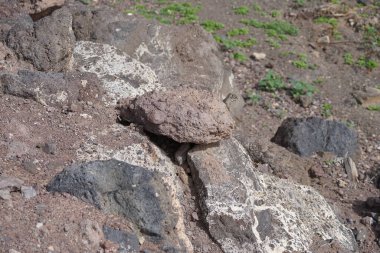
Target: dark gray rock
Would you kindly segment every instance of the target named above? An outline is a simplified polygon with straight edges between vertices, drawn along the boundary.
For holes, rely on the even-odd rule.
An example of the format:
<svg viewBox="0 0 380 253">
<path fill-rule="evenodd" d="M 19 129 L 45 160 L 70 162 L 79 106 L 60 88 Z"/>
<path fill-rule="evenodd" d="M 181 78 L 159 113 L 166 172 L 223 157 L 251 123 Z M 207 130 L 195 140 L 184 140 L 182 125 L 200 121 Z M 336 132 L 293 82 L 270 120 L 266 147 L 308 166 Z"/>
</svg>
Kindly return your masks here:
<svg viewBox="0 0 380 253">
<path fill-rule="evenodd" d="M 353 156 L 357 151 L 357 134 L 344 124 L 337 121 L 333 121 L 315 117 L 311 117 L 307 118 L 288 118 L 282 122 L 275 135 L 272 139 L 273 142 L 284 147 L 301 156 L 309 156 L 317 152 L 331 152 L 340 157 L 349 156 Z"/>
<path fill-rule="evenodd" d="M 120 246 L 124 248 L 128 248 L 129 252 L 133 253 L 134 252 L 139 252 L 139 241 L 136 235 L 135 234 L 122 231 L 113 228 L 108 226 L 103 226 L 103 233 L 105 237 L 105 239 L 119 244 Z"/>
<path fill-rule="evenodd" d="M 104 211 L 121 215 L 125 217 L 137 225 L 143 233 L 160 239 L 165 238 L 166 233 L 171 232 L 177 221 L 177 217 L 173 210 L 167 190 L 159 175 L 141 167 L 135 166 L 116 160 L 107 160 L 105 161 L 96 161 L 72 166 L 67 168 L 53 179 L 49 184 L 47 190 L 53 192 L 67 192 L 91 204 Z"/>
<path fill-rule="evenodd" d="M 93 102 L 100 101 L 102 94 L 101 86 L 96 75 L 91 73 L 70 72 L 66 73 L 52 73 L 36 72 L 24 70 L 19 70 L 17 75 L 8 73 L 0 74 L 0 89 L 3 93 L 34 100 L 42 104 L 59 107 L 69 106 L 80 101 L 89 101 Z"/>
<path fill-rule="evenodd" d="M 188 159 L 199 198 L 199 203 L 202 213 L 202 217 L 206 224 L 210 234 L 221 247 L 224 252 L 258 252 L 262 253 L 277 252 L 309 252 L 316 238 L 322 238 L 321 240 L 334 240 L 346 251 L 351 252 L 355 251 L 357 247 L 354 237 L 350 229 L 346 228 L 335 215 L 333 210 L 322 196 L 311 187 L 295 184 L 289 181 L 258 172 L 248 154 L 236 139 L 221 140 L 218 144 L 198 145 L 188 152 Z"/>
<path fill-rule="evenodd" d="M 35 22 L 31 18 L 27 19 L 23 19 L 16 23 L 9 31 L 6 38 L 6 43 L 8 47 L 14 50 L 18 57 L 33 64 L 33 65 L 37 70 L 46 71 L 64 71 L 70 69 L 72 60 L 72 54 L 75 42 L 75 37 L 72 28 L 72 17 L 69 11 L 64 8 L 62 8 L 55 11 L 49 16 L 43 18 Z"/>
<path fill-rule="evenodd" d="M 219 100 L 209 92 L 197 90 L 190 88 L 178 88 L 164 91 L 155 91 L 147 93 L 131 101 L 126 101 L 126 104 L 120 106 L 120 116 L 122 120 L 143 125 L 146 130 L 156 134 L 163 135 L 181 143 L 213 143 L 230 136 L 234 128 L 234 121 L 224 103 Z"/>
</svg>

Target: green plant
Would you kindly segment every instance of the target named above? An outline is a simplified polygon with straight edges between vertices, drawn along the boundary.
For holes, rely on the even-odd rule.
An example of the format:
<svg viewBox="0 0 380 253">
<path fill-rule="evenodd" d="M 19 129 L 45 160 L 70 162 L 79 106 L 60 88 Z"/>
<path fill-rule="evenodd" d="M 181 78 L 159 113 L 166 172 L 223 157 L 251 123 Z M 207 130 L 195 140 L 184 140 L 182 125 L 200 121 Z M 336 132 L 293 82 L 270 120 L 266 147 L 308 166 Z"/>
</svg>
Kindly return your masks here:
<svg viewBox="0 0 380 253">
<path fill-rule="evenodd" d="M 304 6 L 306 1 L 304 0 L 293 0 L 293 3 L 297 6 L 295 7 L 300 7 Z"/>
<path fill-rule="evenodd" d="M 243 53 L 239 52 L 235 52 L 234 54 L 233 52 L 233 58 L 238 61 L 242 62 L 248 60 L 248 57 Z"/>
<path fill-rule="evenodd" d="M 267 39 L 266 41 L 271 47 L 276 48 L 280 48 L 281 46 L 279 42 L 271 38 Z"/>
<path fill-rule="evenodd" d="M 235 14 L 240 15 L 247 15 L 249 12 L 249 8 L 246 6 L 239 6 L 241 7 L 237 7 L 233 9 Z"/>
<path fill-rule="evenodd" d="M 332 18 L 323 16 L 321 17 L 319 17 L 315 19 L 314 18 L 314 22 L 317 24 L 328 24 L 335 28 L 338 24 L 338 20 L 336 18 Z"/>
<path fill-rule="evenodd" d="M 351 53 L 345 53 L 343 56 L 344 60 L 344 64 L 351 65 L 355 64 L 354 63 L 354 59 Z"/>
<path fill-rule="evenodd" d="M 252 91 L 251 91 L 247 93 L 247 96 L 248 98 L 251 102 L 256 104 L 257 103 L 260 101 L 261 97 L 260 95 Z"/>
<path fill-rule="evenodd" d="M 249 29 L 247 28 L 234 28 L 227 32 L 227 35 L 233 37 L 231 36 L 245 35 L 249 34 Z"/>
<path fill-rule="evenodd" d="M 375 60 L 362 56 L 357 60 L 356 64 L 361 67 L 365 68 L 369 70 L 372 70 L 378 67 L 379 65 L 379 63 Z"/>
<path fill-rule="evenodd" d="M 273 18 L 279 17 L 281 14 L 281 12 L 277 10 L 273 10 L 270 14 Z"/>
<path fill-rule="evenodd" d="M 298 59 L 294 61 L 292 61 L 292 65 L 296 67 L 296 68 L 303 69 L 307 69 L 309 65 L 307 61 L 307 56 L 304 54 L 299 54 L 298 57 Z"/>
<path fill-rule="evenodd" d="M 291 86 L 290 91 L 292 95 L 292 97 L 297 99 L 298 98 L 303 95 L 312 96 L 316 91 L 317 90 L 313 85 L 306 82 L 300 81 L 294 81 Z"/>
<path fill-rule="evenodd" d="M 202 22 L 201 25 L 205 30 L 211 33 L 215 33 L 215 32 L 224 28 L 225 27 L 224 24 L 221 23 L 213 20 L 206 20 Z"/>
<path fill-rule="evenodd" d="M 285 86 L 285 84 L 281 76 L 273 71 L 274 70 L 269 70 L 264 77 L 264 78 L 259 81 L 259 85 L 258 85 L 260 89 L 266 91 L 273 92 L 277 90 L 283 89 Z"/>
<path fill-rule="evenodd" d="M 328 103 L 324 103 L 322 106 L 322 110 L 321 115 L 326 118 L 330 117 L 331 115 L 332 117 L 332 112 L 333 108 L 332 104 Z"/>
<path fill-rule="evenodd" d="M 262 11 L 262 7 L 258 4 L 257 3 L 253 3 L 252 6 L 252 7 L 255 11 L 260 12 Z"/>
<path fill-rule="evenodd" d="M 252 46 L 256 44 L 257 42 L 255 38 L 249 38 L 245 40 L 237 40 L 228 38 L 224 38 L 218 35 L 215 35 L 214 38 L 216 41 L 216 42 L 220 44 L 224 50 L 228 50 L 233 49 L 238 47 L 243 48 L 247 48 Z"/>
<path fill-rule="evenodd" d="M 173 23 L 182 24 L 187 24 L 197 22 L 198 18 L 197 14 L 201 9 L 200 5 L 194 6 L 190 3 L 171 3 L 165 7 L 160 10 L 159 13 L 162 16 L 171 18 L 173 21 Z"/>
<path fill-rule="evenodd" d="M 282 36 L 287 35 L 294 36 L 298 35 L 298 29 L 293 25 L 285 21 L 280 20 L 276 20 L 269 22 L 262 22 L 255 19 L 243 19 L 239 21 L 246 25 L 252 26 L 256 28 L 264 29 L 268 31 L 269 29 L 269 33 L 274 36 Z"/>
<path fill-rule="evenodd" d="M 364 27 L 364 41 L 371 47 L 380 47 L 380 29 L 375 27 L 371 25 L 368 25 Z"/>
<path fill-rule="evenodd" d="M 380 111 L 380 105 L 371 105 L 367 106 L 367 109 L 371 111 Z"/>
<path fill-rule="evenodd" d="M 91 3 L 93 1 L 91 0 L 80 0 L 81 3 L 82 1 L 82 3 L 87 5 Z"/>
</svg>

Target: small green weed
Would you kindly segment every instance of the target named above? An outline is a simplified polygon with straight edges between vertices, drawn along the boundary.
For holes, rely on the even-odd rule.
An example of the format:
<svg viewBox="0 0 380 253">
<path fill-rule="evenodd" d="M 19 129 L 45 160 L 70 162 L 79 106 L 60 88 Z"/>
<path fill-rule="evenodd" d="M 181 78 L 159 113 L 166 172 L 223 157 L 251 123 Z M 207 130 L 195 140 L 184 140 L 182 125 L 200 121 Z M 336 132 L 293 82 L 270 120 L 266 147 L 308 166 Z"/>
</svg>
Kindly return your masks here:
<svg viewBox="0 0 380 253">
<path fill-rule="evenodd" d="M 354 59 L 351 53 L 345 53 L 343 56 L 344 60 L 344 64 L 349 65 L 353 65 L 354 63 Z"/>
<path fill-rule="evenodd" d="M 247 15 L 249 12 L 249 8 L 246 6 L 239 6 L 241 7 L 237 7 L 233 9 L 235 14 L 240 15 Z"/>
<path fill-rule="evenodd" d="M 257 12 L 261 12 L 262 11 L 262 7 L 258 4 L 257 3 L 253 3 L 252 6 L 253 9 Z"/>
<path fill-rule="evenodd" d="M 277 10 L 273 10 L 270 14 L 273 18 L 279 17 L 281 14 L 281 12 Z"/>
<path fill-rule="evenodd" d="M 213 20 L 206 20 L 202 22 L 201 25 L 205 30 L 211 33 L 215 33 L 215 32 L 224 28 L 225 27 L 224 24 L 221 23 Z"/>
<path fill-rule="evenodd" d="M 224 38 L 218 35 L 215 35 L 214 38 L 216 41 L 216 42 L 220 44 L 224 50 L 228 50 L 240 47 L 241 48 L 246 48 L 251 47 L 257 43 L 256 39 L 254 38 L 249 38 L 245 40 L 233 39 L 228 38 Z"/>
<path fill-rule="evenodd" d="M 255 104 L 259 102 L 261 100 L 261 96 L 253 91 L 249 91 L 251 92 L 247 92 L 247 96 L 250 101 L 251 102 Z"/>
<path fill-rule="evenodd" d="M 201 9 L 200 5 L 194 6 L 190 3 L 172 3 L 167 6 L 163 8 L 159 11 L 160 15 L 166 17 L 173 19 L 173 23 L 180 24 L 187 24 L 196 22 L 198 19 L 198 14 Z"/>
<path fill-rule="evenodd" d="M 234 54 L 233 52 L 233 58 L 238 61 L 242 62 L 248 60 L 248 57 L 243 53 L 239 52 L 235 52 Z"/>
<path fill-rule="evenodd" d="M 249 34 L 249 29 L 247 28 L 234 28 L 227 32 L 227 35 L 232 37 L 233 36 L 245 35 Z"/>
<path fill-rule="evenodd" d="M 310 64 L 309 63 L 306 54 L 298 54 L 297 59 L 297 60 L 292 61 L 292 65 L 296 67 L 296 68 L 303 69 L 314 69 L 318 66 Z"/>
<path fill-rule="evenodd" d="M 276 40 L 271 38 L 267 39 L 266 41 L 271 47 L 275 48 L 279 48 L 281 47 L 280 43 Z"/>
<path fill-rule="evenodd" d="M 325 16 L 314 19 L 314 22 L 317 24 L 328 24 L 335 28 L 338 24 L 338 20 L 336 18 L 324 17 Z"/>
<path fill-rule="evenodd" d="M 269 22 L 262 22 L 255 19 L 242 19 L 240 22 L 246 25 L 253 26 L 253 27 L 267 30 L 267 34 L 268 33 L 273 37 L 277 37 L 281 36 L 282 38 L 280 39 L 284 39 L 284 36 L 287 35 L 294 36 L 298 35 L 298 29 L 293 25 L 285 21 L 279 20 L 277 20 Z"/>
<path fill-rule="evenodd" d="M 313 96 L 313 94 L 318 90 L 311 84 L 306 82 L 300 81 L 294 81 L 291 86 L 290 90 L 292 97 L 297 99 L 301 96 L 305 95 L 309 96 Z"/>
<path fill-rule="evenodd" d="M 307 0 L 293 0 L 293 2 L 296 6 L 297 7 L 303 7 L 305 5 L 306 1 Z"/>
<path fill-rule="evenodd" d="M 367 109 L 371 111 L 380 111 L 380 105 L 371 105 L 367 106 Z"/>
<path fill-rule="evenodd" d="M 365 69 L 371 70 L 371 71 L 379 66 L 379 63 L 375 60 L 362 56 L 357 60 L 356 64 L 360 67 L 367 68 Z"/>
<path fill-rule="evenodd" d="M 285 84 L 281 76 L 273 71 L 274 70 L 269 70 L 266 74 L 263 79 L 259 81 L 259 88 L 262 90 L 272 92 L 282 89 L 285 87 Z"/>
<path fill-rule="evenodd" d="M 332 104 L 328 103 L 324 103 L 322 106 L 322 110 L 321 115 L 326 118 L 330 117 L 331 115 L 332 117 L 332 112 L 333 108 Z"/>
</svg>

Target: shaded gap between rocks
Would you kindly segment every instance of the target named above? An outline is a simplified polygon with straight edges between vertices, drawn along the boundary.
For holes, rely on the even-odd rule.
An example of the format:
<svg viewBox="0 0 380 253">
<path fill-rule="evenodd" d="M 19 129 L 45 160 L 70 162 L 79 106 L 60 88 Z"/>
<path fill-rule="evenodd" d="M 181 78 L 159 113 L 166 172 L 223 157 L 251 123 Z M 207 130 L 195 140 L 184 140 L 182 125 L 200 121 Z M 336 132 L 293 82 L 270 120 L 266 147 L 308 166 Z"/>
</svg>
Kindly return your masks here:
<svg viewBox="0 0 380 253">
<path fill-rule="evenodd" d="M 35 22 L 45 17 L 49 16 L 56 10 L 61 8 L 63 6 L 54 6 L 50 7 L 40 12 L 32 14 L 30 14 L 31 19 L 32 17 L 33 22 Z"/>
</svg>

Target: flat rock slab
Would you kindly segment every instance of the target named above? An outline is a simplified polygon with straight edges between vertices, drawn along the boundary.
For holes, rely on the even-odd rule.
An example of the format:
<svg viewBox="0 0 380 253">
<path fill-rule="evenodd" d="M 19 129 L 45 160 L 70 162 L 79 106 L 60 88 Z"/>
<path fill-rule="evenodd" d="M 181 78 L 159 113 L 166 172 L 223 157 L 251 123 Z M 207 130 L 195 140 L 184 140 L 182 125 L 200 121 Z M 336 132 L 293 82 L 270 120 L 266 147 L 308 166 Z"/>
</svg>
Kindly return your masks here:
<svg viewBox="0 0 380 253">
<path fill-rule="evenodd" d="M 3 93 L 28 99 L 32 99 L 45 105 L 60 107 L 69 106 L 80 101 L 91 101 L 92 103 L 99 102 L 102 97 L 103 93 L 99 80 L 95 74 L 90 73 L 70 72 L 63 73 L 47 72 L 49 73 L 35 71 L 21 70 L 14 74 L 8 73 L 0 74 L 0 87 Z"/>
<path fill-rule="evenodd" d="M 286 148 L 291 151 L 302 156 L 309 156 L 317 152 L 331 152 L 340 157 L 349 156 L 353 156 L 357 151 L 357 134 L 351 129 L 344 124 L 337 121 L 326 120 L 318 117 L 310 117 L 308 118 L 288 118 L 283 121 L 272 140 L 275 143 Z"/>
<path fill-rule="evenodd" d="M 195 143 L 202 144 L 213 143 L 230 136 L 234 128 L 234 122 L 225 104 L 220 101 L 209 92 L 197 90 L 189 88 L 179 88 L 165 91 L 155 91 L 147 93 L 120 106 L 120 116 L 122 120 L 135 123 L 142 125 L 146 130 L 159 135 L 163 135 L 181 143 Z"/>
<path fill-rule="evenodd" d="M 257 172 L 249 156 L 240 143 L 234 139 L 228 139 L 215 144 L 197 146 L 188 153 L 188 160 L 192 169 L 192 173 L 198 192 L 200 206 L 211 236 L 220 244 L 223 251 L 232 253 L 241 252 L 307 252 L 315 241 L 332 240 L 339 242 L 339 246 L 345 251 L 354 251 L 356 247 L 355 239 L 351 231 L 340 222 L 324 198 L 311 187 L 294 184 L 289 181 Z"/>
</svg>

